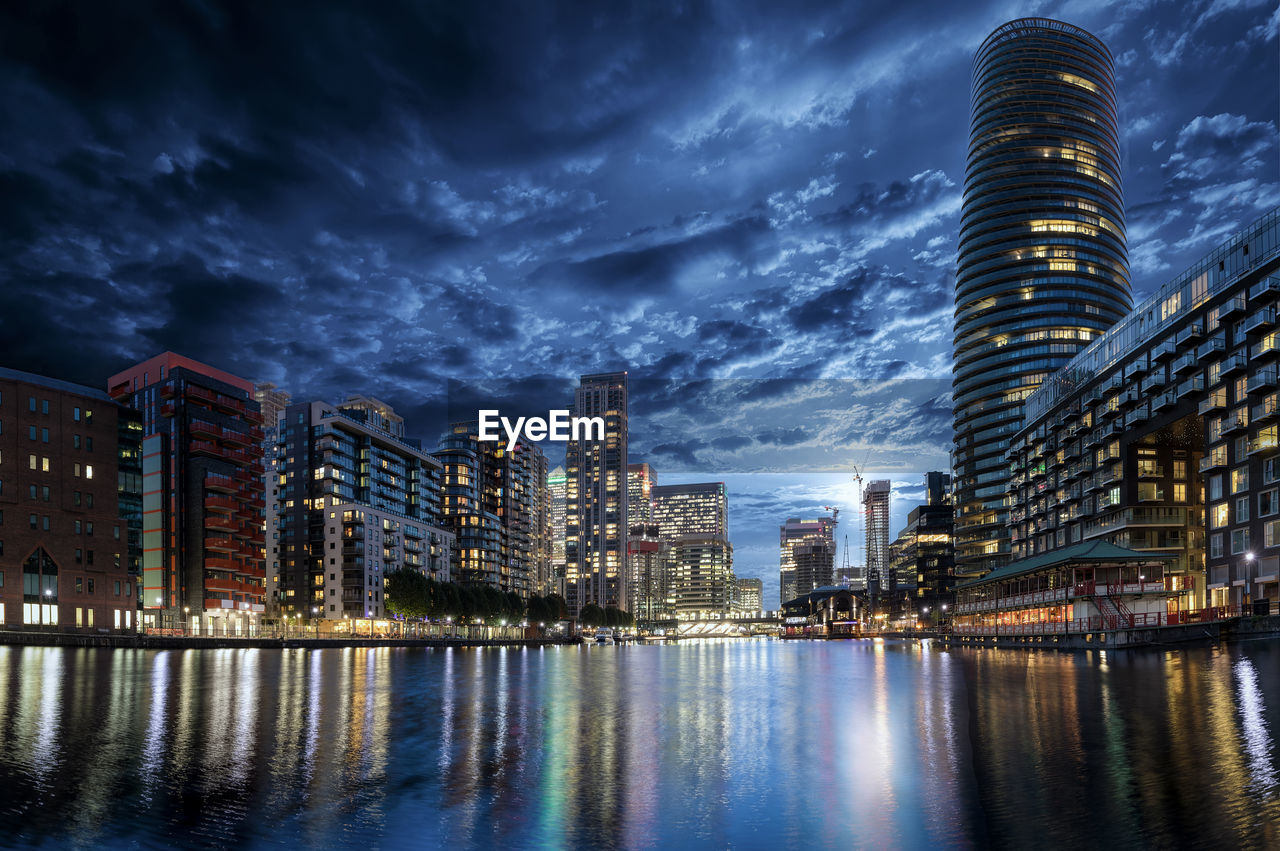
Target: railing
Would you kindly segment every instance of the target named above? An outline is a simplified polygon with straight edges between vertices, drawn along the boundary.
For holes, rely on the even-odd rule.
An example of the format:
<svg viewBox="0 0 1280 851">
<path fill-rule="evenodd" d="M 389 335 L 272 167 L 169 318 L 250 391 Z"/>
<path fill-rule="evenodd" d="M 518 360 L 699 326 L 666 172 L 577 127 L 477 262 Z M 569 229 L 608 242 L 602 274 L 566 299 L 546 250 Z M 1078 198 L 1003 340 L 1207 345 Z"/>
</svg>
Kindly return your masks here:
<svg viewBox="0 0 1280 851">
<path fill-rule="evenodd" d="M 1076 634 L 1112 631 L 1119 629 L 1150 628 L 1221 621 L 1250 613 L 1237 606 L 1228 606 L 1173 612 L 1134 613 L 1113 615 L 1099 615 L 1063 621 L 1050 621 L 1026 623 L 980 624 L 952 623 L 952 634 L 990 637 Z"/>
</svg>

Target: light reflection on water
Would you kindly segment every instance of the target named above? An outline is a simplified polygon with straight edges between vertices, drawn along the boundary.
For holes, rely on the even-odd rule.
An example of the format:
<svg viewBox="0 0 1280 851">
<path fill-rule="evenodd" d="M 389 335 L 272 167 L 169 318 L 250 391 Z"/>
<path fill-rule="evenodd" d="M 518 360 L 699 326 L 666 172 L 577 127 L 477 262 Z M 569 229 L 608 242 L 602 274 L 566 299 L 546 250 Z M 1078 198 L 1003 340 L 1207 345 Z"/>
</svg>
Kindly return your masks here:
<svg viewBox="0 0 1280 851">
<path fill-rule="evenodd" d="M 175 841 L 214 846 L 467 847 L 1028 847 L 1044 845 L 1280 847 L 1280 789 L 1275 732 L 1280 724 L 1280 642 L 1127 654 L 955 650 L 908 643 L 729 641 L 668 646 L 458 650 L 403 649 L 127 651 L 0 648 L 0 846 L 170 847 Z"/>
</svg>

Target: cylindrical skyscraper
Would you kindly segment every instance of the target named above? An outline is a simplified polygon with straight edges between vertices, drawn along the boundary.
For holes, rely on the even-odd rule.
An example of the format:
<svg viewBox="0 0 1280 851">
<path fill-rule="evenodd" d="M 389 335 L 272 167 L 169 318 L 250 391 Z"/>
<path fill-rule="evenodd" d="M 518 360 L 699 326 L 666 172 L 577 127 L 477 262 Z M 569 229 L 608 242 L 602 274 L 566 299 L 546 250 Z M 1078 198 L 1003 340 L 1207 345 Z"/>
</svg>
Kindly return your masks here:
<svg viewBox="0 0 1280 851">
<path fill-rule="evenodd" d="M 1022 419 L 1022 400 L 1083 347 L 1121 318 L 1131 307 L 1120 175 L 1119 136 L 1112 55 L 1091 33 L 1058 21 L 1030 17 L 1003 24 L 982 43 L 974 62 L 971 124 L 959 244 L 954 320 L 954 482 L 956 501 L 956 570 L 961 575 L 979 574 L 1006 562 L 1008 550 L 1005 501 L 1008 474 L 1005 452 Z"/>
</svg>

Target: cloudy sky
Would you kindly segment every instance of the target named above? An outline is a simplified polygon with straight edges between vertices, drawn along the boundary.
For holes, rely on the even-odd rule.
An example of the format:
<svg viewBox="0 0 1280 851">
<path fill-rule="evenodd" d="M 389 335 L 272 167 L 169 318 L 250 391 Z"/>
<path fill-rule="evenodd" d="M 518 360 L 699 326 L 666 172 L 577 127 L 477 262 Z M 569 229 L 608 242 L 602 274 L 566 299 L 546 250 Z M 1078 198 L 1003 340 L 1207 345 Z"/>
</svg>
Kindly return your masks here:
<svg viewBox="0 0 1280 851">
<path fill-rule="evenodd" d="M 776 585 L 776 523 L 790 513 L 812 513 L 845 492 L 851 463 L 904 484 L 899 520 L 919 472 L 946 465 L 951 297 L 972 53 L 991 28 L 1021 14 L 1055 16 L 1097 32 L 1116 54 L 1125 152 L 1124 181 L 1135 290 L 1139 297 L 1280 200 L 1278 13 L 1275 2 L 836 2 L 376 4 L 344 11 L 309 3 L 8 4 L 0 14 L 0 325 L 4 365 L 98 385 L 124 365 L 168 348 L 311 399 L 370 393 L 394 403 L 424 437 L 441 427 L 451 379 L 470 385 L 497 377 L 547 389 L 585 372 L 627 368 L 634 378 L 632 456 L 653 462 L 664 480 L 729 479 L 739 571 Z M 525 397 L 531 406 L 563 407 L 559 392 Z"/>
</svg>

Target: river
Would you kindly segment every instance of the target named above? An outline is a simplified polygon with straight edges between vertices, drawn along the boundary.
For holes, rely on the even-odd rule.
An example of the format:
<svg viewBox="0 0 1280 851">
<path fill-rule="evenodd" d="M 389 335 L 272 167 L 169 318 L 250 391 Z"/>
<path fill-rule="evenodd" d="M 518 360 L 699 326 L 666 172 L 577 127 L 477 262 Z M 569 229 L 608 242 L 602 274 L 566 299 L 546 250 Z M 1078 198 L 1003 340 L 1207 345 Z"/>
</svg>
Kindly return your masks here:
<svg viewBox="0 0 1280 851">
<path fill-rule="evenodd" d="M 0 846 L 168 848 L 173 847 L 521 848 L 534 847 L 678 848 L 1195 847 L 1280 847 L 1280 640 L 1162 651 L 1068 652 L 938 648 L 927 643 L 740 639 L 664 645 L 525 649 L 125 650 L 0 647 Z"/>
</svg>

